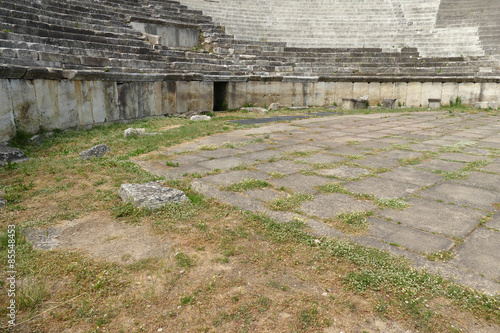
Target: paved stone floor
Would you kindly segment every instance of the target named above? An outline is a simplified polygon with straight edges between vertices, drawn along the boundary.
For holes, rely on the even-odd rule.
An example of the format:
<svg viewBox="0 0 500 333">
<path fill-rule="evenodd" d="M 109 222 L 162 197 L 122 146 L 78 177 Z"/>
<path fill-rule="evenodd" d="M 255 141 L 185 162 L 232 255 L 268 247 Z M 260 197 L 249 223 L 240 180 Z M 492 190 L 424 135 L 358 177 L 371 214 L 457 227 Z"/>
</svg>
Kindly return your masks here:
<svg viewBox="0 0 500 333">
<path fill-rule="evenodd" d="M 280 221 L 299 219 L 306 222 L 315 235 L 331 237 L 346 237 L 358 243 L 387 250 L 394 254 L 406 256 L 416 265 L 469 286 L 492 293 L 500 293 L 500 117 L 479 113 L 419 112 L 420 113 L 375 114 L 310 118 L 283 123 L 272 123 L 203 138 L 194 142 L 171 148 L 163 152 L 177 167 L 166 166 L 165 162 L 147 161 L 140 162 L 143 167 L 156 174 L 177 178 L 190 173 L 196 175 L 193 184 L 198 191 L 247 210 L 264 212 Z M 342 232 L 338 229 L 339 213 L 367 213 L 368 228 L 361 232 Z M 229 185 L 252 179 L 266 181 L 270 185 L 263 188 L 237 192 L 228 190 Z M 299 193 L 304 194 L 294 207 L 286 210 L 272 210 L 279 208 L 278 202 L 290 202 Z M 449 258 L 447 262 L 428 260 L 430 254 L 436 257 L 440 253 Z M 392 205 L 384 206 L 381 199 L 391 198 Z"/>
</svg>

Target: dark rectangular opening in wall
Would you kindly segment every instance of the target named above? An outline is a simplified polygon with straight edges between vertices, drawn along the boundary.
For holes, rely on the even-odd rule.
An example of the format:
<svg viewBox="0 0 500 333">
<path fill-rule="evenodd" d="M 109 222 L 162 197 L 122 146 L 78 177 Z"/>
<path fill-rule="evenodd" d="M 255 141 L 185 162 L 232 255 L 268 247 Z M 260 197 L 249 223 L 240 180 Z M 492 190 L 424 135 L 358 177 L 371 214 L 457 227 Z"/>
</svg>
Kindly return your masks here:
<svg viewBox="0 0 500 333">
<path fill-rule="evenodd" d="M 226 82 L 214 82 L 214 100 L 213 111 L 223 111 L 227 110 L 228 106 L 227 99 L 227 89 L 228 83 Z"/>
</svg>

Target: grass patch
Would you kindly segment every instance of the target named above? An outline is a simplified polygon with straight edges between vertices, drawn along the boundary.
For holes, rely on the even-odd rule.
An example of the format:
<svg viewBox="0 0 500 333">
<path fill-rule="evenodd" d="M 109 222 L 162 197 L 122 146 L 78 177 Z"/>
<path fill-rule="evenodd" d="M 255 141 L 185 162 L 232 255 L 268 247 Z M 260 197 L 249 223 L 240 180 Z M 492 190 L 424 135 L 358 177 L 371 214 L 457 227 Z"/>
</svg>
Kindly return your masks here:
<svg viewBox="0 0 500 333">
<path fill-rule="evenodd" d="M 220 147 L 218 147 L 214 145 L 203 145 L 199 147 L 200 150 L 205 151 L 211 151 L 216 150 Z"/>
<path fill-rule="evenodd" d="M 377 198 L 376 197 L 375 202 L 379 208 L 390 208 L 399 210 L 403 210 L 411 205 L 405 200 L 400 198 Z"/>
<path fill-rule="evenodd" d="M 375 213 L 371 211 L 365 212 L 361 212 L 353 211 L 351 212 L 344 212 L 340 213 L 333 219 L 326 221 L 330 224 L 334 225 L 338 229 L 344 232 L 349 233 L 357 233 L 362 232 L 367 230 L 369 226 L 367 219 L 367 217 L 371 216 Z"/>
<path fill-rule="evenodd" d="M 286 211 L 292 211 L 298 208 L 302 203 L 306 201 L 310 201 L 314 199 L 314 195 L 299 193 L 294 193 L 284 197 L 280 197 L 268 203 L 268 207 L 273 210 Z"/>
<path fill-rule="evenodd" d="M 249 165 L 245 162 L 242 162 L 237 166 L 230 168 L 230 170 L 234 170 L 238 171 L 245 170 L 255 170 L 255 168 Z"/>
<path fill-rule="evenodd" d="M 449 251 L 444 251 L 440 250 L 429 254 L 426 256 L 428 260 L 434 261 L 447 262 L 454 258 L 455 257 L 455 253 L 453 251 L 447 250 Z"/>
<path fill-rule="evenodd" d="M 445 145 L 440 147 L 440 152 L 441 152 L 462 153 L 465 148 L 470 147 L 471 147 L 477 144 L 477 142 L 473 141 L 460 141 L 452 145 Z"/>
<path fill-rule="evenodd" d="M 255 179 L 243 179 L 243 180 L 237 183 L 235 183 L 223 188 L 223 190 L 237 192 L 242 192 L 250 190 L 259 189 L 272 186 L 271 185 L 271 184 L 263 180 Z"/>
<path fill-rule="evenodd" d="M 268 175 L 271 176 L 272 179 L 282 179 L 288 176 L 287 175 L 287 174 L 275 171 L 271 172 L 269 172 Z"/>
<path fill-rule="evenodd" d="M 360 200 L 373 200 L 374 196 L 369 194 L 357 193 L 352 192 L 347 189 L 340 183 L 328 183 L 330 184 L 319 185 L 321 186 L 317 186 L 314 188 L 325 193 L 337 193 L 346 194 Z"/>
</svg>

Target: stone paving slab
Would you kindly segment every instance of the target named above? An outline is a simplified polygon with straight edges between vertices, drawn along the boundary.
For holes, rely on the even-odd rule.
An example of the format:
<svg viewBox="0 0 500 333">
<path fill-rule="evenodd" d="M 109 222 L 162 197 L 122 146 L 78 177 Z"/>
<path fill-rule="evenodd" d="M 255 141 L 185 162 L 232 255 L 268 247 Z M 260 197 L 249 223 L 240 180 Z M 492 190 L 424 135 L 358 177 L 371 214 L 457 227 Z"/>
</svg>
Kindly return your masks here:
<svg viewBox="0 0 500 333">
<path fill-rule="evenodd" d="M 201 174 L 211 171 L 211 169 L 206 168 L 199 166 L 195 164 L 190 164 L 180 167 L 174 167 L 166 166 L 164 162 L 162 163 L 158 162 L 154 162 L 134 161 L 136 163 L 140 165 L 140 166 L 154 175 L 167 178 L 168 179 L 178 179 L 183 177 L 183 175 L 196 173 Z"/>
<path fill-rule="evenodd" d="M 218 186 L 227 186 L 232 184 L 237 183 L 245 179 L 254 179 L 267 180 L 271 177 L 263 172 L 243 170 L 237 171 L 230 171 L 213 175 L 208 175 L 210 176 L 203 177 L 203 182 L 211 184 Z"/>
<path fill-rule="evenodd" d="M 500 281 L 500 232 L 488 230 L 484 228 L 480 228 L 465 240 L 464 244 L 459 247 L 457 256 L 449 262 L 452 265 L 460 265 L 474 272 L 478 272 L 498 282 Z"/>
<path fill-rule="evenodd" d="M 494 172 L 500 174 L 500 161 L 499 159 L 495 159 L 493 162 L 486 166 L 480 169 L 488 172 Z"/>
<path fill-rule="evenodd" d="M 300 174 L 295 174 L 281 179 L 277 179 L 269 180 L 277 187 L 284 187 L 292 190 L 296 192 L 312 194 L 319 192 L 313 187 L 323 185 L 328 182 L 328 179 L 323 177 L 317 176 L 307 176 Z"/>
<path fill-rule="evenodd" d="M 258 189 L 246 191 L 241 194 L 251 199 L 260 200 L 258 201 L 265 202 L 269 202 L 274 200 L 285 195 L 281 192 L 276 191 L 269 189 L 266 188 L 262 189 Z"/>
<path fill-rule="evenodd" d="M 421 186 L 429 186 L 434 185 L 443 180 L 444 178 L 432 172 L 423 170 L 418 170 L 414 168 L 410 167 L 397 167 L 390 171 L 378 174 L 379 177 L 406 183 L 409 183 Z"/>
<path fill-rule="evenodd" d="M 340 179 L 346 179 L 355 178 L 360 176 L 365 175 L 370 173 L 370 171 L 366 169 L 355 167 L 350 167 L 343 165 L 342 165 L 335 168 L 325 169 L 316 170 L 316 173 L 326 176 L 332 176 L 336 177 Z"/>
<path fill-rule="evenodd" d="M 243 150 L 232 148 L 221 148 L 223 149 L 211 150 L 201 150 L 195 154 L 208 158 L 215 159 L 216 159 L 228 157 L 232 157 L 232 156 L 244 153 L 247 153 Z"/>
<path fill-rule="evenodd" d="M 347 159 L 346 158 L 334 155 L 330 155 L 321 153 L 317 153 L 307 157 L 301 158 L 303 160 L 309 163 L 329 163 L 345 161 Z"/>
<path fill-rule="evenodd" d="M 396 244 L 410 250 L 428 254 L 439 251 L 445 251 L 451 249 L 455 245 L 453 241 L 447 238 L 438 236 L 431 233 L 424 232 L 417 229 L 405 227 L 379 218 L 369 218 L 368 221 L 371 225 L 369 235 L 386 242 Z"/>
<path fill-rule="evenodd" d="M 390 158 L 382 155 L 380 156 L 366 156 L 366 158 L 361 160 L 356 160 L 355 163 L 360 164 L 358 165 L 374 168 L 391 168 L 399 165 L 399 161 L 395 158 Z"/>
<path fill-rule="evenodd" d="M 211 160 L 197 163 L 199 166 L 210 169 L 214 169 L 227 170 L 238 166 L 246 162 L 245 158 L 240 157 L 236 157 L 230 156 L 232 157 L 228 157 Z"/>
<path fill-rule="evenodd" d="M 273 172 L 277 172 L 285 174 L 290 174 L 297 173 L 301 170 L 308 170 L 312 169 L 311 166 L 304 164 L 298 164 L 288 160 L 278 160 L 278 161 L 266 163 L 255 166 L 259 171 L 269 173 Z"/>
<path fill-rule="evenodd" d="M 470 172 L 467 179 L 463 180 L 456 181 L 456 183 L 469 186 L 480 187 L 486 189 L 497 191 L 500 191 L 500 175 L 491 174 L 479 172 Z"/>
<path fill-rule="evenodd" d="M 479 141 L 477 146 L 480 147 L 487 147 L 496 149 L 500 149 L 500 143 L 496 142 L 485 141 L 483 140 L 484 141 Z"/>
<path fill-rule="evenodd" d="M 246 153 L 239 156 L 241 157 L 248 161 L 267 161 L 271 159 L 280 158 L 280 152 L 277 150 L 261 150 L 263 151 L 258 151 L 251 153 Z"/>
<path fill-rule="evenodd" d="M 465 237 L 479 224 L 481 220 L 486 214 L 478 210 L 420 198 L 408 198 L 409 207 L 402 210 L 391 209 L 389 208 L 381 210 L 377 215 L 396 222 L 401 222 L 402 225 L 420 229 L 429 232 L 443 234 L 448 236 L 461 238 Z"/>
<path fill-rule="evenodd" d="M 303 203 L 300 208 L 305 214 L 327 219 L 334 218 L 340 213 L 345 212 L 365 212 L 375 210 L 376 208 L 370 201 L 362 200 L 357 200 L 352 197 L 345 194 L 335 193 L 330 194 L 324 194 L 316 195 L 314 200 Z"/>
<path fill-rule="evenodd" d="M 497 212 L 493 217 L 492 215 L 492 219 L 486 223 L 486 227 L 493 229 L 495 229 L 500 232 L 500 212 Z"/>
<path fill-rule="evenodd" d="M 431 170 L 438 171 L 436 170 L 447 171 L 457 171 L 465 166 L 465 164 L 460 162 L 447 161 L 441 160 L 432 160 L 428 161 L 425 161 L 419 164 L 415 165 L 415 167 L 423 169 Z"/>
<path fill-rule="evenodd" d="M 186 164 L 190 164 L 209 160 L 209 158 L 207 157 L 195 154 L 187 154 L 185 155 L 176 155 L 172 157 L 172 161 L 173 161 L 180 164 L 181 165 Z"/>
<path fill-rule="evenodd" d="M 405 197 L 414 193 L 420 188 L 420 186 L 413 184 L 401 182 L 393 180 L 372 177 L 358 181 L 345 184 L 345 187 L 349 190 L 356 193 L 360 193 L 371 194 L 376 196 L 380 198 L 384 198 Z"/>
<path fill-rule="evenodd" d="M 427 198 L 438 200 L 443 200 L 444 202 L 476 208 L 488 210 L 494 210 L 493 204 L 497 204 L 500 203 L 500 193 L 474 187 L 445 183 L 421 192 L 420 195 Z"/>
<path fill-rule="evenodd" d="M 487 159 L 483 156 L 477 156 L 460 153 L 443 153 L 439 155 L 439 158 L 443 160 L 447 160 L 463 162 L 472 162 L 480 160 L 484 160 Z"/>
<path fill-rule="evenodd" d="M 407 150 L 391 150 L 393 151 L 384 152 L 379 155 L 383 156 L 388 158 L 400 160 L 400 159 L 417 158 L 424 156 L 424 154 L 420 152 L 416 152 Z"/>
</svg>

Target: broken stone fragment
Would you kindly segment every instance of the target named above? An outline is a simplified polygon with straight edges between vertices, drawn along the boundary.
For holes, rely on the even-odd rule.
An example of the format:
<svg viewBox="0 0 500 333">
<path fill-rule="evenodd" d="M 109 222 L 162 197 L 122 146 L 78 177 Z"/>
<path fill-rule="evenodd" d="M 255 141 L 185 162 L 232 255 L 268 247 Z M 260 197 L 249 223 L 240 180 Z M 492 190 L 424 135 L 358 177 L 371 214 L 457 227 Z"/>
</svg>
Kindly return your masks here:
<svg viewBox="0 0 500 333">
<path fill-rule="evenodd" d="M 101 157 L 105 155 L 108 151 L 110 151 L 109 147 L 105 144 L 101 144 L 96 146 L 95 146 L 87 150 L 85 150 L 79 153 L 80 157 L 84 160 L 88 160 L 92 157 Z"/>
<path fill-rule="evenodd" d="M 211 120 L 211 117 L 206 115 L 193 115 L 190 119 L 190 120 L 195 121 L 207 121 Z"/>
<path fill-rule="evenodd" d="M 391 109 L 395 109 L 396 107 L 396 103 L 397 99 L 393 98 L 384 98 L 381 105 L 382 105 L 382 108 Z"/>
<path fill-rule="evenodd" d="M 156 182 L 149 182 L 151 183 L 139 184 L 122 184 L 118 192 L 121 199 L 125 202 L 130 202 L 136 207 L 147 208 L 152 210 L 160 208 L 163 205 L 170 202 L 181 202 L 187 200 L 189 200 L 183 191 L 163 186 Z"/>
<path fill-rule="evenodd" d="M 3 145 L 0 145 L 0 165 L 5 165 L 10 162 L 18 162 L 27 159 L 27 157 L 20 149 L 7 146 Z"/>
<path fill-rule="evenodd" d="M 146 131 L 144 128 L 129 128 L 124 131 L 124 138 L 126 138 L 132 136 L 141 136 L 145 135 Z"/>
<path fill-rule="evenodd" d="M 241 110 L 254 113 L 267 113 L 268 111 L 267 109 L 259 107 L 243 107 L 245 108 L 241 108 Z"/>
<path fill-rule="evenodd" d="M 269 107 L 269 110 L 275 111 L 273 110 L 278 110 L 280 106 L 279 103 L 271 103 Z"/>
</svg>

